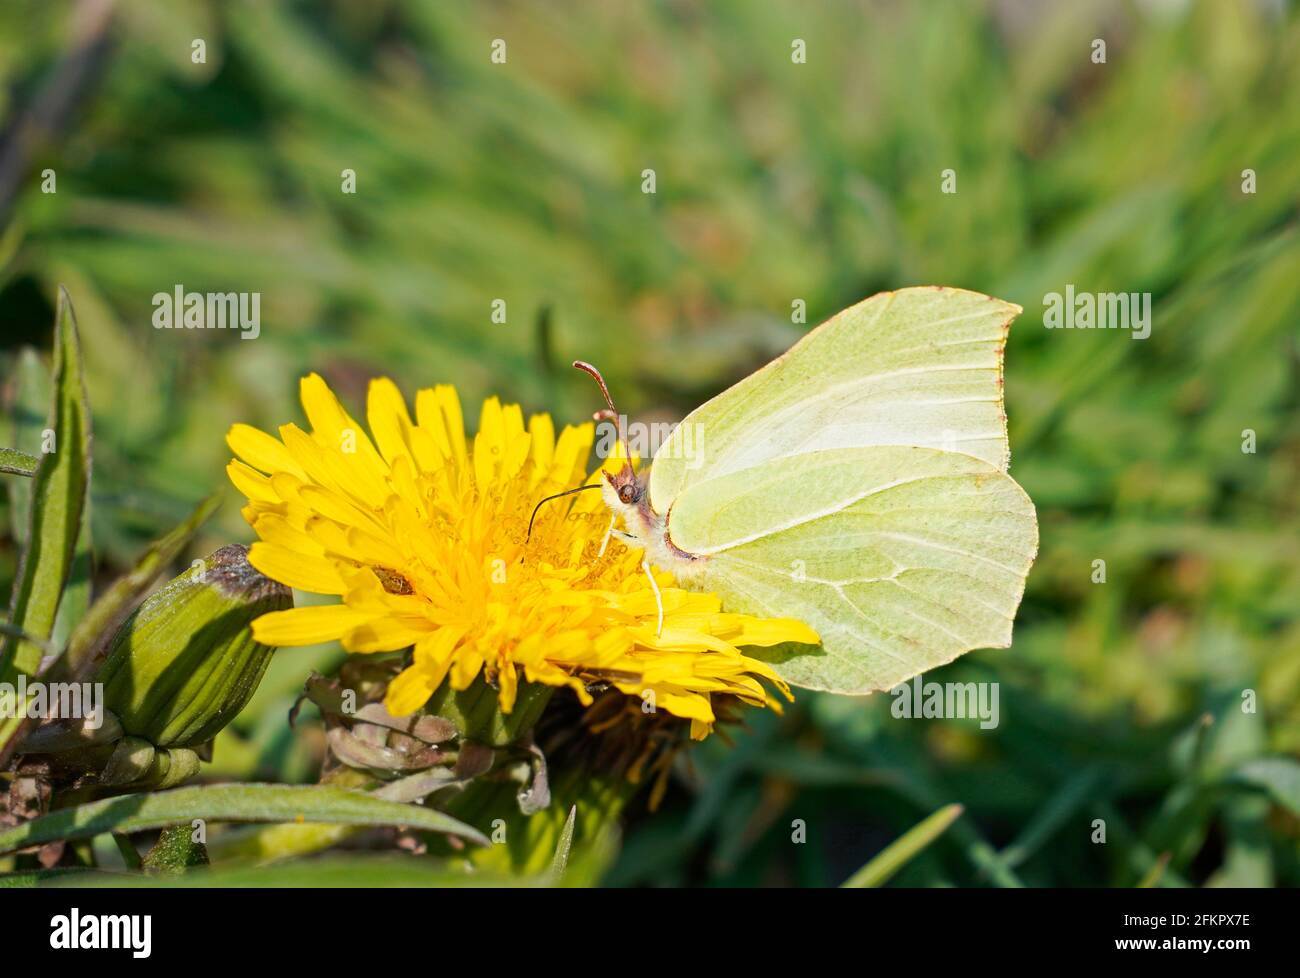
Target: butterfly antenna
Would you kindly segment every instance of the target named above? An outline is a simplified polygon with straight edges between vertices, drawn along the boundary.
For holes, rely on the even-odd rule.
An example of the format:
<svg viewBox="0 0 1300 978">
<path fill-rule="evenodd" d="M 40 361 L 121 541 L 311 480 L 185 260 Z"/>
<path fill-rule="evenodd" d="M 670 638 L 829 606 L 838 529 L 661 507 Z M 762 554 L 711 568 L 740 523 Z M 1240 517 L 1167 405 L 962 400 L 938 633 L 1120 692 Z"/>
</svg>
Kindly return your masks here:
<svg viewBox="0 0 1300 978">
<path fill-rule="evenodd" d="M 599 483 L 593 483 L 567 490 L 551 495 L 545 497 L 537 503 L 530 518 L 528 529 L 526 537 L 526 542 L 531 539 L 531 534 L 536 516 L 542 505 L 550 501 L 569 495 L 583 491 L 602 488 Z"/>
<path fill-rule="evenodd" d="M 595 420 L 613 420 L 616 425 L 619 442 L 622 448 L 625 460 L 625 468 L 631 469 L 631 456 L 627 441 L 624 417 L 619 413 L 613 402 L 607 385 L 599 370 L 593 365 L 584 361 L 575 360 L 572 366 L 590 375 L 597 382 L 609 410 L 601 410 L 594 415 Z"/>
</svg>

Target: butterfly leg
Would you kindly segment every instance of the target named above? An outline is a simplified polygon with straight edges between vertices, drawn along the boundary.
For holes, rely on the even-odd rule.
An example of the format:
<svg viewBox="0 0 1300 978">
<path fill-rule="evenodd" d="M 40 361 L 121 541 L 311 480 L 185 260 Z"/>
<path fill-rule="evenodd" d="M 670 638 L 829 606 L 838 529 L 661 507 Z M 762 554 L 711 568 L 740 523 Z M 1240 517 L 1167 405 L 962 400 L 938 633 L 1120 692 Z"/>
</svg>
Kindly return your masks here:
<svg viewBox="0 0 1300 978">
<path fill-rule="evenodd" d="M 614 531 L 614 525 L 618 516 L 612 514 L 609 525 L 602 541 L 598 554 L 598 559 L 604 556 L 610 539 Z"/>
<path fill-rule="evenodd" d="M 655 597 L 658 611 L 658 620 L 656 638 L 661 637 L 664 619 L 664 609 L 661 592 L 652 572 L 649 564 L 648 559 L 643 559 L 642 568 L 649 580 Z"/>
<path fill-rule="evenodd" d="M 642 543 L 637 537 L 625 531 L 614 529 L 617 518 L 616 514 L 611 520 L 603 539 L 597 555 L 597 559 L 604 556 L 611 538 L 616 539 L 630 547 L 641 547 Z"/>
</svg>

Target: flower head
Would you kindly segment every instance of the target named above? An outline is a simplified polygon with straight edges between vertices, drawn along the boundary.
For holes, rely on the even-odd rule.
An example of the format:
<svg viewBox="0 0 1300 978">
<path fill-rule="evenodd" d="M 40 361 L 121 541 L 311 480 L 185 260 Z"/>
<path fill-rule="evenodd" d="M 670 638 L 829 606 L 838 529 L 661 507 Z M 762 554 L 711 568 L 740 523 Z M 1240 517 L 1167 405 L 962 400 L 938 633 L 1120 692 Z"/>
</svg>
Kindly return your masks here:
<svg viewBox="0 0 1300 978">
<path fill-rule="evenodd" d="M 227 440 L 236 455 L 227 472 L 249 501 L 243 512 L 259 537 L 248 558 L 262 574 L 297 589 L 342 598 L 338 603 L 273 612 L 254 622 L 255 637 L 267 645 L 309 645 L 337 639 L 352 653 L 414 649 L 410 663 L 387 689 L 386 707 L 399 716 L 419 710 L 444 680 L 464 690 L 482 673 L 497 687 L 502 711 L 512 710 L 520 680 L 571 688 L 583 703 L 591 703 L 590 687 L 614 687 L 692 722 L 692 737 L 704 738 L 717 718 L 710 698 L 717 693 L 759 706 L 778 706 L 763 680 L 789 698 L 788 687 L 767 664 L 743 654 L 742 647 L 817 640 L 802 622 L 725 613 L 717 596 L 677 589 L 670 574 L 655 572 L 664 617 L 638 551 L 606 537 L 611 520 L 596 491 L 576 493 L 542 506 L 529 537 L 529 518 L 541 498 L 597 480 L 585 467 L 595 434 L 591 424 L 565 428 L 557 439 L 549 415 L 524 417 L 518 405 L 484 402 L 477 435 L 468 443 L 456 390 L 446 385 L 417 392 L 414 419 L 395 385 L 385 377 L 370 382 L 367 412 L 370 436 L 351 418 L 319 375 L 301 381 L 301 399 L 312 430 L 284 424 L 277 438 L 244 424 L 232 426 Z"/>
</svg>

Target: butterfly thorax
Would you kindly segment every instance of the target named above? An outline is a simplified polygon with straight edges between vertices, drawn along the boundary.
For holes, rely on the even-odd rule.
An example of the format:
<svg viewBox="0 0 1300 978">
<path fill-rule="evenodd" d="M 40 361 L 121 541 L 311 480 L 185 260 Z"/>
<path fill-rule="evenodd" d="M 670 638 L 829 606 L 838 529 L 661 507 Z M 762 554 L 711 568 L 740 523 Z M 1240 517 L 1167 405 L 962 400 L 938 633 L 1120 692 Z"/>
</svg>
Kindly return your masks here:
<svg viewBox="0 0 1300 978">
<path fill-rule="evenodd" d="M 627 469 L 623 473 L 607 474 L 601 497 L 623 529 L 615 534 L 628 545 L 642 548 L 651 565 L 670 572 L 683 584 L 688 586 L 701 575 L 706 558 L 682 550 L 673 543 L 670 536 L 668 514 L 659 514 L 651 507 L 644 478 L 638 478 Z"/>
</svg>

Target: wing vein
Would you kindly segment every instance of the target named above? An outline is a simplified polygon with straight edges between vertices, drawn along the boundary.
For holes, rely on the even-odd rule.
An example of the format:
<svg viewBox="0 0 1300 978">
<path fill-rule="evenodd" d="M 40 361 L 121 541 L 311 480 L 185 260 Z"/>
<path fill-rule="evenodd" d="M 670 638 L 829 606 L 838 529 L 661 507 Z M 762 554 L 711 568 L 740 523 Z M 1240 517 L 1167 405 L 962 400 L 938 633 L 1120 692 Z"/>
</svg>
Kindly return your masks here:
<svg viewBox="0 0 1300 978">
<path fill-rule="evenodd" d="M 702 555 L 712 555 L 786 531 L 802 525 L 820 520 L 839 512 L 867 498 L 897 487 L 927 480 L 932 477 L 927 475 L 897 480 L 866 490 L 836 504 L 810 514 L 806 514 L 781 524 L 775 525 L 738 539 L 715 545 L 698 549 L 693 552 Z"/>
<path fill-rule="evenodd" d="M 916 544 L 938 550 L 970 558 L 996 567 L 1016 577 L 1023 577 L 1025 572 L 1001 563 L 986 556 L 958 547 L 945 546 L 935 541 L 909 534 L 892 531 L 877 531 L 878 535 L 888 538 Z"/>
</svg>

